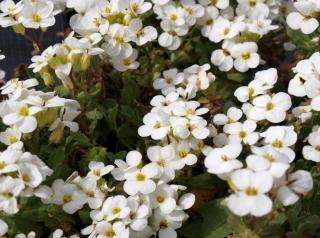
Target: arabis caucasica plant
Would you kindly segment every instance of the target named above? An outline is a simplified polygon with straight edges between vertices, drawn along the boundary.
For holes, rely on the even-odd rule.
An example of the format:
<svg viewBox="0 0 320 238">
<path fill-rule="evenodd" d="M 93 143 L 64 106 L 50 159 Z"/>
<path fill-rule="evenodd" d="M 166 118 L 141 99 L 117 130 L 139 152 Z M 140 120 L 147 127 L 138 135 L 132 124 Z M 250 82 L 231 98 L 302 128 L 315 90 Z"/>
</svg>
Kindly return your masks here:
<svg viewBox="0 0 320 238">
<path fill-rule="evenodd" d="M 47 237 L 58 238 L 142 238 L 157 237 L 161 238 L 286 237 L 315 237 L 319 235 L 320 130 L 320 61 L 319 32 L 320 2 L 315 0 L 55 0 L 3 0 L 0 4 L 0 26 L 14 32 L 34 46 L 27 64 L 19 64 L 10 72 L 0 71 L 0 237 L 29 238 Z M 59 40 L 48 47 L 43 44 L 48 32 L 62 19 L 67 22 L 65 29 L 57 34 Z M 4 46 L 0 58 L 2 64 L 15 59 L 14 48 L 9 41 L 10 51 Z"/>
</svg>

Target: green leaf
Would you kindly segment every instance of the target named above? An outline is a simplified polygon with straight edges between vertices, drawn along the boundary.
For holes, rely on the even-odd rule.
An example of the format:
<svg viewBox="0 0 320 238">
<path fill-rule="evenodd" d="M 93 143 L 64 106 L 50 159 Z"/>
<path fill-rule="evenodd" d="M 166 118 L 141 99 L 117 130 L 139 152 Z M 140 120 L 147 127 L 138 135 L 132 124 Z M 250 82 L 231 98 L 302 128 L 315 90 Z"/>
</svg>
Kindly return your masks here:
<svg viewBox="0 0 320 238">
<path fill-rule="evenodd" d="M 124 123 L 118 128 L 117 133 L 118 137 L 122 143 L 128 147 L 130 149 L 132 149 L 132 145 L 135 145 L 135 142 L 139 140 L 139 138 L 137 135 L 136 131 L 136 127 L 134 127 L 128 123 Z"/>
<path fill-rule="evenodd" d="M 201 238 L 223 238 L 227 236 L 232 233 L 232 229 L 227 225 L 228 212 L 226 208 L 221 204 L 221 199 L 211 201 L 204 206 L 199 209 L 198 211 L 202 219 L 201 220 L 197 220 L 190 224 L 185 226 L 180 230 L 180 234 L 184 235 L 184 236 L 192 238 L 196 237 Z"/>
<path fill-rule="evenodd" d="M 135 81 L 133 80 L 127 80 L 129 81 L 125 81 L 125 85 L 122 90 L 121 93 L 121 98 L 123 103 L 128 105 L 132 105 L 139 94 L 139 89 Z"/>
</svg>

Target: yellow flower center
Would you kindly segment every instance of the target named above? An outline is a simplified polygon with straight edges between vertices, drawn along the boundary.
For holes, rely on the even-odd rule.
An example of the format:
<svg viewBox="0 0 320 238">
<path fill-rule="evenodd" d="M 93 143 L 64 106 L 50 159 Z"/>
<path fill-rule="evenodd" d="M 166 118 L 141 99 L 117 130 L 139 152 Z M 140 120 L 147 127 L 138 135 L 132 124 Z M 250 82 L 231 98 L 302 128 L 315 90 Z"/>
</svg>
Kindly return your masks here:
<svg viewBox="0 0 320 238">
<path fill-rule="evenodd" d="M 9 139 L 9 143 L 12 144 L 14 144 L 18 142 L 18 139 L 15 137 L 10 137 Z"/>
<path fill-rule="evenodd" d="M 25 107 L 20 108 L 19 113 L 20 116 L 25 117 L 29 115 L 29 110 L 27 106 L 23 106 Z"/>
<path fill-rule="evenodd" d="M 218 0 L 211 0 L 210 3 L 211 1 L 211 5 L 216 6 Z"/>
<path fill-rule="evenodd" d="M 256 0 L 250 0 L 249 3 L 250 8 L 251 7 L 255 7 L 257 3 Z"/>
<path fill-rule="evenodd" d="M 166 166 L 166 162 L 163 160 L 158 160 L 156 163 L 161 167 L 165 167 Z"/>
<path fill-rule="evenodd" d="M 209 19 L 206 21 L 206 25 L 211 25 L 215 22 L 214 21 L 213 19 Z"/>
<path fill-rule="evenodd" d="M 119 207 L 115 208 L 112 210 L 112 214 L 114 215 L 118 214 L 121 210 L 121 208 L 117 208 Z"/>
<path fill-rule="evenodd" d="M 247 132 L 243 131 L 240 131 L 238 135 L 239 135 L 240 138 L 245 138 L 247 136 Z"/>
<path fill-rule="evenodd" d="M 283 146 L 283 142 L 280 140 L 277 139 L 273 141 L 272 146 L 276 148 L 282 148 Z"/>
<path fill-rule="evenodd" d="M 111 238 L 115 236 L 117 234 L 113 231 L 115 230 L 110 229 L 112 230 L 108 230 L 105 234 L 107 238 Z"/>
<path fill-rule="evenodd" d="M 189 154 L 185 151 L 179 151 L 179 156 L 182 160 L 184 158 Z"/>
<path fill-rule="evenodd" d="M 96 169 L 94 169 L 93 172 L 94 175 L 99 177 L 101 175 L 100 170 Z"/>
<path fill-rule="evenodd" d="M 40 15 L 35 13 L 35 14 L 32 15 L 32 18 L 33 22 L 37 22 L 37 23 L 41 22 L 42 19 Z"/>
<path fill-rule="evenodd" d="M 252 187 L 249 187 L 245 189 L 245 191 L 246 195 L 251 196 L 256 196 L 258 193 L 257 189 Z"/>
<path fill-rule="evenodd" d="M 171 22 L 172 21 L 176 21 L 178 18 L 177 14 L 171 14 L 170 17 Z"/>
<path fill-rule="evenodd" d="M 7 192 L 2 193 L 2 196 L 8 199 L 11 199 L 9 198 L 13 197 L 13 193 L 9 191 L 5 191 Z"/>
<path fill-rule="evenodd" d="M 136 176 L 136 180 L 140 182 L 145 181 L 146 178 L 144 174 L 140 173 L 139 172 Z"/>
<path fill-rule="evenodd" d="M 224 35 L 228 35 L 230 32 L 230 28 L 225 28 L 223 33 Z"/>
<path fill-rule="evenodd" d="M 250 52 L 243 52 L 241 55 L 242 59 L 244 60 L 248 60 L 252 57 L 251 56 Z"/>
<path fill-rule="evenodd" d="M 113 39 L 115 39 L 116 44 L 121 45 L 125 42 L 124 41 L 123 37 L 117 36 Z"/>
<path fill-rule="evenodd" d="M 129 66 L 131 63 L 130 59 L 126 58 L 127 59 L 123 59 L 123 65 L 125 66 Z"/>
<path fill-rule="evenodd" d="M 157 202 L 161 204 L 162 203 L 166 200 L 165 199 L 164 197 L 160 195 L 161 196 L 157 196 Z"/>
<path fill-rule="evenodd" d="M 271 162 L 274 162 L 275 160 L 275 159 L 272 155 L 268 154 L 264 154 L 263 157 L 265 159 Z"/>
<path fill-rule="evenodd" d="M 3 161 L 1 162 L 0 163 L 0 167 L 1 171 L 3 169 L 7 166 L 7 163 Z"/>
<path fill-rule="evenodd" d="M 63 196 L 63 203 L 68 203 L 72 201 L 72 195 L 68 194 L 67 194 Z"/>
<path fill-rule="evenodd" d="M 269 111 L 273 109 L 274 108 L 274 104 L 272 102 L 268 102 L 266 106 L 266 109 Z"/>
<path fill-rule="evenodd" d="M 155 129 L 159 129 L 161 127 L 161 123 L 160 122 L 156 122 L 154 126 L 152 127 Z"/>
<path fill-rule="evenodd" d="M 22 178 L 24 182 L 28 183 L 28 181 L 29 183 L 31 179 L 30 178 L 29 174 L 23 174 Z"/>
</svg>

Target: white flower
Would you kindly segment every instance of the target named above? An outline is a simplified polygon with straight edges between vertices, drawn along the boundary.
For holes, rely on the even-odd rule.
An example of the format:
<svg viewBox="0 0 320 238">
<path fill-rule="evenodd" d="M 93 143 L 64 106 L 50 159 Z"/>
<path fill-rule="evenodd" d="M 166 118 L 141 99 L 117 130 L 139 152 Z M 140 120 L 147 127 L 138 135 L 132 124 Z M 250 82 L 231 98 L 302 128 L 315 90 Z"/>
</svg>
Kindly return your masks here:
<svg viewBox="0 0 320 238">
<path fill-rule="evenodd" d="M 33 68 L 33 72 L 36 73 L 41 71 L 44 67 L 48 65 L 49 61 L 55 54 L 58 47 L 56 46 L 50 46 L 45 50 L 43 51 L 41 55 L 37 55 L 32 57 L 31 60 L 33 62 L 30 66 L 29 64 L 29 68 Z"/>
<path fill-rule="evenodd" d="M 277 194 L 277 198 L 281 201 L 284 206 L 288 206 L 293 204 L 297 202 L 299 199 L 299 194 L 303 195 L 311 191 L 313 187 L 313 180 L 311 175 L 309 171 L 299 170 L 289 175 L 287 179 L 284 180 L 285 184 L 278 189 Z"/>
<path fill-rule="evenodd" d="M 210 133 L 209 129 L 207 127 L 207 121 L 201 118 L 196 117 L 189 120 L 185 118 L 172 118 L 172 122 L 173 134 L 178 137 L 182 139 L 186 139 L 191 135 L 197 139 L 201 139 L 200 140 L 204 139 L 208 137 Z"/>
<path fill-rule="evenodd" d="M 19 209 L 18 206 L 16 198 L 22 191 L 24 189 L 24 185 L 22 181 L 19 179 L 15 179 L 9 176 L 3 176 L 1 177 L 0 178 L 0 207 L 4 212 L 9 214 L 13 214 L 17 213 Z"/>
<path fill-rule="evenodd" d="M 111 56 L 128 57 L 132 54 L 132 46 L 128 43 L 130 40 L 130 33 L 123 25 L 116 23 L 111 25 L 109 29 L 108 35 L 109 36 L 105 37 L 106 43 L 103 43 L 102 46 L 106 53 L 107 54 Z"/>
<path fill-rule="evenodd" d="M 254 80 L 249 83 L 248 86 L 244 86 L 240 87 L 236 90 L 234 94 L 237 98 L 239 101 L 244 103 L 255 98 L 255 97 L 259 95 L 264 94 L 268 91 L 267 90 L 271 89 L 273 86 L 277 81 L 278 76 L 277 74 L 277 70 L 273 68 L 267 70 L 256 72 Z"/>
<path fill-rule="evenodd" d="M 182 83 L 184 79 L 184 74 L 182 73 L 178 73 L 178 70 L 175 68 L 171 69 L 170 69 L 163 72 L 163 78 L 159 78 L 153 81 L 153 87 L 158 90 L 161 89 L 161 91 L 164 95 L 168 95 L 170 93 L 175 91 L 176 89 L 176 85 L 178 85 Z"/>
<path fill-rule="evenodd" d="M 182 10 L 184 9 L 180 7 L 176 7 L 173 5 L 165 5 L 163 11 L 165 15 L 164 18 L 165 19 L 169 21 L 176 26 L 181 26 L 185 24 L 185 11 Z"/>
<path fill-rule="evenodd" d="M 208 170 L 209 173 L 216 174 L 222 174 L 229 173 L 234 170 L 237 169 L 241 168 L 243 165 L 241 161 L 237 160 L 237 158 L 240 154 L 242 150 L 242 148 L 241 144 L 237 143 L 233 144 L 228 144 L 221 148 L 216 148 L 212 149 L 208 156 L 205 159 L 205 165 Z"/>
<path fill-rule="evenodd" d="M 182 0 L 181 3 L 185 11 L 185 19 L 187 25 L 192 26 L 196 23 L 196 20 L 204 15 L 204 7 L 199 4 L 195 4 L 195 1 L 193 0 Z"/>
<path fill-rule="evenodd" d="M 294 3 L 295 8 L 300 12 L 292 12 L 288 15 L 286 20 L 289 27 L 295 30 L 299 30 L 299 29 L 305 34 L 309 34 L 313 32 L 318 28 L 319 24 L 318 20 L 317 19 L 313 17 L 316 12 L 319 11 L 319 6 L 317 9 L 317 3 L 314 1 L 299 1 Z"/>
<path fill-rule="evenodd" d="M 1 94 L 6 95 L 12 95 L 12 99 L 16 100 L 17 99 L 21 96 L 23 90 L 27 89 L 32 88 L 38 85 L 38 81 L 34 78 L 25 80 L 23 81 L 18 81 L 20 80 L 16 78 L 9 81 L 2 87 L 0 88 L 1 92 Z"/>
<path fill-rule="evenodd" d="M 168 145 L 163 147 L 159 146 L 153 146 L 148 148 L 147 153 L 148 157 L 152 163 L 153 164 L 158 168 L 159 172 L 158 177 L 162 180 L 166 182 L 167 182 L 174 179 L 175 175 L 175 168 L 173 164 L 173 160 L 175 159 L 175 153 L 174 146 L 170 145 Z"/>
<path fill-rule="evenodd" d="M 137 60 L 136 62 L 136 60 L 138 56 L 138 51 L 135 49 L 133 49 L 131 55 L 125 58 L 122 58 L 118 56 L 114 57 L 112 57 L 111 61 L 113 65 L 118 71 L 123 72 L 129 70 L 133 70 L 138 68 L 140 64 Z"/>
<path fill-rule="evenodd" d="M 211 82 L 215 80 L 215 76 L 213 74 L 205 72 L 208 71 L 210 69 L 210 65 L 209 64 L 205 64 L 201 66 L 195 64 L 195 65 L 192 66 L 184 70 L 187 80 L 187 87 L 189 87 L 193 88 L 197 91 L 202 90 L 204 90 L 208 88 Z"/>
<path fill-rule="evenodd" d="M 129 214 L 130 210 L 127 203 L 127 199 L 123 196 L 122 195 L 118 195 L 113 197 L 108 197 L 104 202 L 100 212 L 98 214 L 98 218 L 100 221 L 100 218 L 109 221 L 113 221 L 118 219 L 122 219 L 126 218 Z"/>
<path fill-rule="evenodd" d="M 96 230 L 99 235 L 96 237 L 103 238 L 110 238 L 108 237 L 117 238 L 129 238 L 129 229 L 125 227 L 125 225 L 121 222 L 116 222 L 112 224 L 107 221 L 100 221 L 96 226 Z"/>
<path fill-rule="evenodd" d="M 266 1 L 262 0 L 256 0 L 253 2 L 249 0 L 237 0 L 239 4 L 238 5 L 236 9 L 236 13 L 239 15 L 246 15 L 253 19 L 258 18 L 266 18 L 269 14 L 269 9 L 267 5 L 263 3 Z"/>
<path fill-rule="evenodd" d="M 300 119 L 302 123 L 304 123 L 309 120 L 312 116 L 312 107 L 309 105 L 305 105 L 307 106 L 302 106 L 296 107 L 292 109 L 292 114 L 296 117 Z"/>
<path fill-rule="evenodd" d="M 161 33 L 158 39 L 159 44 L 163 47 L 165 47 L 169 49 L 170 50 L 175 50 L 179 48 L 181 44 L 181 41 L 180 36 L 185 36 L 188 32 L 188 26 L 184 25 L 177 26 L 170 21 L 168 20 L 162 20 L 160 24 L 161 28 L 165 31 Z"/>
<path fill-rule="evenodd" d="M 241 72 L 245 72 L 249 70 L 248 69 L 252 68 L 256 68 L 259 64 L 260 60 L 260 58 L 259 54 L 257 54 L 258 47 L 256 43 L 252 42 L 244 42 L 246 43 L 242 43 L 234 45 L 231 50 L 231 55 L 234 59 L 235 57 L 234 65 L 235 69 Z"/>
<path fill-rule="evenodd" d="M 126 180 L 123 186 L 124 189 L 126 193 L 130 195 L 134 195 L 138 193 L 139 192 L 143 194 L 147 194 L 151 193 L 156 189 L 156 185 L 154 181 L 152 179 L 156 177 L 157 176 L 159 171 L 158 170 L 153 164 L 148 164 L 146 165 L 140 169 L 137 168 L 131 171 L 126 172 L 124 176 Z"/>
<path fill-rule="evenodd" d="M 152 0 L 153 3 L 157 5 L 163 5 L 167 4 L 170 0 Z"/>
<path fill-rule="evenodd" d="M 262 147 L 251 147 L 251 149 L 254 154 L 250 155 L 246 158 L 247 167 L 257 172 L 263 171 L 267 171 L 273 176 L 277 178 L 279 178 L 285 174 L 285 173 L 288 169 L 290 165 L 289 164 L 290 161 L 288 157 L 269 146 L 266 146 Z"/>
<path fill-rule="evenodd" d="M 138 130 L 138 134 L 143 137 L 146 137 L 151 136 L 152 139 L 157 140 L 163 139 L 168 133 L 169 120 L 168 115 L 162 112 L 153 112 L 146 114 L 143 118 L 143 122 L 145 125 L 140 126 Z"/>
<path fill-rule="evenodd" d="M 172 164 L 173 164 L 174 168 L 178 170 L 183 169 L 186 165 L 191 166 L 197 163 L 197 156 L 192 153 L 191 154 L 191 149 L 189 143 L 185 141 L 182 141 L 175 144 L 173 144 L 175 148 L 176 152 L 176 155 L 174 160 Z"/>
<path fill-rule="evenodd" d="M 1 218 L 0 221 L 0 236 L 4 236 L 7 232 L 8 231 L 8 227 L 7 223 L 5 223 Z"/>
<path fill-rule="evenodd" d="M 198 22 L 202 27 L 201 28 L 201 32 L 203 36 L 208 37 L 209 37 L 210 33 L 211 32 L 217 18 L 218 18 L 219 14 L 219 12 L 216 7 L 210 6 L 205 8 L 204 16 L 199 19 Z"/>
<path fill-rule="evenodd" d="M 42 175 L 37 166 L 30 163 L 22 163 L 19 167 L 19 175 L 22 180 L 25 184 L 26 185 L 32 188 L 35 188 L 40 185 L 43 180 L 44 180 Z"/>
<path fill-rule="evenodd" d="M 235 107 L 230 107 L 227 112 L 227 115 L 223 114 L 216 114 L 213 119 L 213 123 L 217 125 L 224 125 L 237 122 L 239 120 L 240 120 L 243 114 L 242 110 L 239 109 Z"/>
<path fill-rule="evenodd" d="M 147 227 L 148 223 L 149 209 L 149 205 L 142 202 L 139 198 L 140 197 L 134 196 L 136 197 L 130 197 L 127 199 L 128 205 L 128 206 L 130 209 L 130 214 L 129 216 L 131 220 L 130 221 L 130 227 L 135 231 L 142 231 Z"/>
<path fill-rule="evenodd" d="M 134 19 L 130 21 L 129 25 L 129 29 L 132 33 L 133 37 L 132 36 L 132 41 L 136 43 L 139 46 L 145 45 L 148 42 L 150 42 L 156 39 L 158 34 L 156 29 L 154 27 L 150 26 L 143 27 L 143 24 L 141 20 L 139 19 Z"/>
<path fill-rule="evenodd" d="M 22 233 L 16 235 L 15 238 L 35 238 L 36 237 L 36 233 L 33 231 L 30 232 L 26 235 Z"/>
<path fill-rule="evenodd" d="M 21 140 L 21 132 L 15 129 L 9 128 L 7 128 L 6 131 L 0 133 L 0 141 L 6 145 L 10 147 L 7 148 L 11 148 L 18 149 L 18 150 L 23 148 L 23 143 Z"/>
<path fill-rule="evenodd" d="M 89 171 L 88 176 L 96 179 L 97 180 L 109 173 L 114 169 L 114 166 L 111 165 L 105 166 L 103 162 L 99 162 L 91 161 L 89 164 L 90 173 Z"/>
<path fill-rule="evenodd" d="M 295 131 L 293 126 L 271 126 L 264 132 L 260 134 L 261 136 L 265 138 L 264 142 L 270 145 L 275 149 L 281 153 L 282 153 L 288 156 L 290 160 L 290 163 L 294 160 L 295 156 L 295 152 L 290 148 L 289 147 L 295 144 L 297 140 L 297 135 Z"/>
<path fill-rule="evenodd" d="M 53 192 L 52 201 L 52 202 L 58 205 L 62 205 L 63 210 L 68 214 L 72 214 L 83 207 L 83 205 L 87 202 L 87 198 L 83 191 L 79 190 L 77 186 L 73 184 L 70 184 L 66 183 L 60 179 L 57 180 L 56 179 L 52 185 Z"/>
<path fill-rule="evenodd" d="M 226 9 L 229 5 L 229 0 L 213 0 L 215 1 L 207 0 L 199 0 L 200 4 L 201 4 L 205 6 L 210 5 L 215 7 L 219 9 Z"/>
<path fill-rule="evenodd" d="M 155 210 L 152 220 L 153 224 L 159 232 L 158 234 L 159 238 L 176 238 L 177 234 L 175 230 L 180 228 L 182 226 L 182 222 L 189 217 L 182 211 L 176 211 L 176 210 L 169 214 L 163 214 L 160 210 Z"/>
<path fill-rule="evenodd" d="M 111 172 L 112 175 L 116 180 L 121 181 L 125 180 L 124 176 L 126 171 L 134 169 L 140 165 L 141 165 L 142 157 L 141 153 L 137 151 L 130 151 L 126 156 L 126 162 L 125 162 L 122 160 L 116 160 L 115 163 L 117 166 L 117 168 L 114 168 Z"/>
<path fill-rule="evenodd" d="M 32 5 L 28 5 L 24 6 L 23 11 L 22 9 L 21 16 L 23 17 L 23 21 L 22 22 L 25 27 L 38 29 L 39 27 L 44 28 L 49 27 L 55 24 L 55 19 L 53 13 L 54 6 L 52 2 L 46 1 L 37 1 L 36 4 Z"/>
<path fill-rule="evenodd" d="M 156 191 L 149 195 L 150 196 L 151 204 L 153 209 L 159 208 L 160 209 L 162 213 L 167 214 L 171 213 L 176 207 L 176 200 L 174 199 L 175 191 L 170 185 L 164 184 L 160 184 L 162 185 L 158 185 Z"/>
<path fill-rule="evenodd" d="M 60 112 L 60 116 L 53 122 L 49 128 L 49 131 L 53 131 L 58 128 L 64 128 L 65 126 L 69 128 L 72 132 L 76 132 L 79 130 L 79 126 L 78 123 L 73 121 L 80 113 L 81 112 L 77 110 L 78 103 L 74 101 L 70 101 L 70 104 L 74 105 L 71 107 L 65 107 L 61 108 Z"/>
<path fill-rule="evenodd" d="M 303 155 L 305 159 L 314 161 L 315 162 L 320 162 L 320 129 L 317 130 L 309 134 L 308 139 L 308 141 L 310 145 L 307 145 L 303 147 Z"/>
<path fill-rule="evenodd" d="M 265 95 L 259 96 L 254 99 L 252 103 L 253 103 L 253 107 L 250 109 L 249 113 L 249 117 L 254 120 L 258 120 L 257 121 L 266 119 L 267 120 L 273 123 L 277 123 L 281 122 L 286 119 L 285 118 L 286 116 L 286 112 L 292 105 L 291 99 L 289 95 L 285 93 L 281 92 L 278 93 L 271 96 L 267 95 Z"/>
<path fill-rule="evenodd" d="M 167 114 L 171 114 L 174 112 L 172 112 L 176 107 L 177 104 L 173 104 L 178 100 L 179 96 L 179 94 L 175 92 L 172 92 L 165 96 L 160 95 L 154 96 L 150 102 L 150 106 L 151 104 L 154 108 L 152 109 L 156 111 L 159 110 L 161 110 L 167 113 Z"/>
<path fill-rule="evenodd" d="M 21 23 L 21 18 L 20 14 L 24 6 L 22 1 L 20 1 L 17 3 L 16 3 L 12 0 L 5 0 L 0 3 L 0 9 L 2 12 L 0 15 L 0 25 L 3 27 L 7 27 L 17 25 Z"/>
<path fill-rule="evenodd" d="M 81 188 L 85 193 L 87 197 L 87 202 L 90 208 L 92 209 L 96 209 L 100 207 L 105 197 L 104 193 L 97 187 L 97 181 L 95 178 L 89 177 L 85 177 L 81 182 Z"/>
<path fill-rule="evenodd" d="M 239 143 L 243 142 L 245 144 L 251 145 L 255 144 L 258 140 L 260 135 L 256 132 L 254 132 L 257 126 L 255 121 L 249 120 L 247 120 L 242 123 L 238 122 L 237 122 L 225 125 L 224 130 L 224 132 L 230 134 L 229 138 L 230 142 L 235 143 Z"/>
<path fill-rule="evenodd" d="M 12 126 L 15 125 L 17 129 L 23 133 L 29 133 L 34 131 L 37 127 L 37 119 L 33 116 L 40 111 L 42 110 L 37 107 L 30 107 L 27 105 L 20 102 L 12 101 L 7 101 L 7 104 L 10 110 L 10 113 L 9 113 L 2 118 L 4 124 Z"/>
<path fill-rule="evenodd" d="M 227 39 L 231 39 L 236 36 L 241 28 L 239 23 L 235 23 L 230 21 L 229 20 L 222 17 L 218 17 L 220 18 L 217 18 L 211 32 L 210 31 L 209 37 L 210 41 L 217 43 L 223 40 Z M 257 50 L 256 48 L 255 53 Z"/>
<path fill-rule="evenodd" d="M 222 45 L 222 49 L 217 49 L 212 52 L 211 57 L 211 61 L 214 65 L 218 66 L 219 70 L 226 72 L 232 69 L 234 62 L 233 58 L 232 58 L 230 50 L 234 44 L 233 42 L 226 40 L 224 40 Z"/>
<path fill-rule="evenodd" d="M 241 169 L 236 171 L 231 175 L 230 180 L 231 187 L 236 191 L 226 199 L 226 204 L 231 211 L 235 214 L 239 216 L 244 216 L 250 214 L 258 217 L 263 216 L 271 212 L 272 208 L 272 201 L 265 193 L 269 192 L 272 187 L 273 183 L 273 179 L 271 175 L 267 172 L 257 172 L 255 173 L 250 170 L 246 169 Z"/>
</svg>

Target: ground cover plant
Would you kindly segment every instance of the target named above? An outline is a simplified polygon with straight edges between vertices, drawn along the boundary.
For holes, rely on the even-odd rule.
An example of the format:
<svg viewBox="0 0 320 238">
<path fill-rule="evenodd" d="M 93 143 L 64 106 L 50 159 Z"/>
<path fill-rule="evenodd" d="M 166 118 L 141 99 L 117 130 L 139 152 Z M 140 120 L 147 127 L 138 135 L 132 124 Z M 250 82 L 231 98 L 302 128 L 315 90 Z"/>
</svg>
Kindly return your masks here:
<svg viewBox="0 0 320 238">
<path fill-rule="evenodd" d="M 154 237 L 164 238 L 283 237 L 320 237 L 320 44 L 320 2 L 316 0 L 96 0 L 2 0 L 0 4 L 0 27 L 11 29 L 22 38 L 30 41 L 34 48 L 29 65 L 21 65 L 12 72 L 1 71 L 0 122 L 0 237 L 32 238 L 37 237 L 143 238 Z M 44 48 L 42 43 L 47 31 L 54 25 L 58 14 L 62 14 L 69 20 L 61 42 Z M 5 63 L 5 55 L 0 55 L 1 63 Z"/>
</svg>

